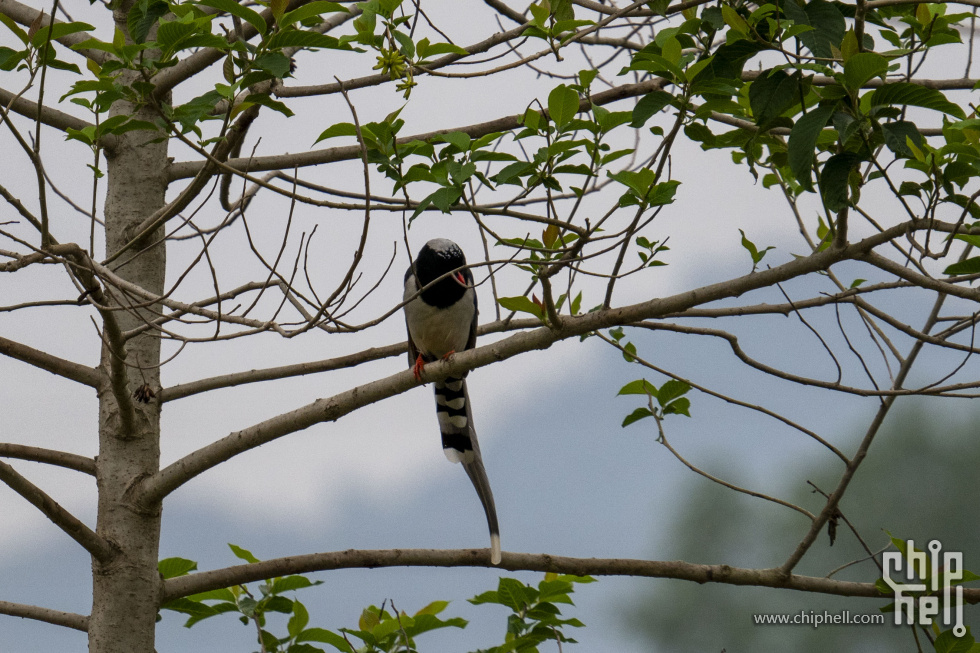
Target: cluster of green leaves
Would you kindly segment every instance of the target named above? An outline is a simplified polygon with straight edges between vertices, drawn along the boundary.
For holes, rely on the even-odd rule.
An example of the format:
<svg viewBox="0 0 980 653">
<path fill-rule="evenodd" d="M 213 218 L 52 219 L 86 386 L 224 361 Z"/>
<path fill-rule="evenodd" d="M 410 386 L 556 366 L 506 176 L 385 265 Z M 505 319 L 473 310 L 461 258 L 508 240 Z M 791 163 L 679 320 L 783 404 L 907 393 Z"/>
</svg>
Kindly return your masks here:
<svg viewBox="0 0 980 653">
<path fill-rule="evenodd" d="M 368 0 L 357 4 L 362 13 L 355 19 L 356 41 L 369 47 L 377 52 L 377 63 L 373 68 L 389 76 L 392 81 L 399 80 L 395 89 L 401 91 L 405 99 L 409 98 L 412 90 L 417 84 L 414 80 L 414 67 L 430 64 L 431 58 L 443 54 L 466 55 L 467 50 L 450 43 L 431 43 L 428 38 L 422 38 L 417 43 L 413 40 L 411 28 L 407 32 L 403 28 L 412 22 L 413 16 L 404 12 L 399 16 L 394 15 L 404 0 Z M 376 34 L 379 17 L 383 28 L 380 34 Z"/>
<path fill-rule="evenodd" d="M 739 229 L 741 236 L 741 246 L 748 251 L 752 260 L 752 271 L 754 272 L 759 264 L 769 251 L 776 248 L 773 246 L 768 246 L 760 250 L 757 245 L 747 238 L 743 230 Z"/>
<path fill-rule="evenodd" d="M 225 613 L 237 614 L 244 625 L 255 624 L 264 649 L 269 653 L 309 653 L 322 650 L 312 646 L 309 642 L 334 643 L 338 640 L 343 643 L 342 637 L 320 628 L 307 628 L 309 617 L 306 607 L 298 600 L 288 598 L 285 593 L 321 584 L 323 581 L 312 581 L 299 574 L 270 579 L 258 586 L 258 597 L 245 584 L 205 592 L 173 600 L 163 605 L 161 608 L 189 615 L 184 627 L 189 628 L 203 620 Z M 159 572 L 164 579 L 186 575 L 197 569 L 197 563 L 183 558 L 167 558 L 158 563 Z M 290 615 L 287 624 L 287 636 L 277 637 L 268 630 L 268 618 L 272 613 Z M 260 561 L 249 551 L 236 545 L 228 544 L 235 556 L 252 564 Z"/>
<path fill-rule="evenodd" d="M 315 644 L 326 644 L 345 653 L 412 653 L 418 650 L 414 639 L 423 633 L 446 628 L 465 628 L 469 622 L 459 617 L 441 619 L 438 615 L 448 607 L 448 601 L 434 601 L 411 615 L 390 605 L 393 612 L 373 605 L 363 610 L 356 628 L 340 628 L 334 631 L 309 625 L 310 617 L 306 606 L 296 598 L 288 598 L 285 593 L 320 585 L 323 581 L 311 581 L 300 574 L 269 579 L 258 586 L 258 597 L 244 584 L 201 593 L 167 602 L 161 608 L 189 615 L 184 627 L 189 628 L 208 618 L 227 613 L 237 614 L 243 624 L 257 626 L 259 642 L 266 653 L 323 653 Z M 496 604 L 510 608 L 504 644 L 477 653 L 537 653 L 537 646 L 546 641 L 575 642 L 564 634 L 564 627 L 583 627 L 578 619 L 563 619 L 557 604 L 573 605 L 570 595 L 574 592 L 574 584 L 593 582 L 592 578 L 549 573 L 535 588 L 510 578 L 500 578 L 497 590 L 486 592 L 469 600 L 473 605 Z M 197 569 L 197 562 L 176 557 L 162 560 L 157 564 L 163 579 L 186 575 Z M 269 618 L 273 613 L 288 615 L 285 635 L 278 637 L 270 631 Z M 250 564 L 260 562 L 251 552 L 235 545 L 228 544 L 234 555 Z"/>
<path fill-rule="evenodd" d="M 89 58 L 86 66 L 96 79 L 77 81 L 64 97 L 92 94 L 92 99 L 73 97 L 72 101 L 98 114 L 105 112 L 112 103 L 124 98 L 138 108 L 149 103 L 155 88 L 154 77 L 162 71 L 176 65 L 184 52 L 210 47 L 224 53 L 223 75 L 226 82 L 178 107 L 168 105 L 158 98 L 161 116 L 155 123 L 128 120 L 105 122 L 96 130 L 71 131 L 68 137 L 93 145 L 101 135 L 136 129 L 158 129 L 167 132 L 169 123 L 177 123 L 183 133 L 192 132 L 203 138 L 199 124 L 205 120 L 225 118 L 214 111 L 222 100 L 229 102 L 229 117 L 253 105 L 263 105 L 288 116 L 293 114 L 286 105 L 272 98 L 268 92 L 255 85 L 290 75 L 292 63 L 283 49 L 290 48 L 351 50 L 350 38 L 340 39 L 306 28 L 318 25 L 323 14 L 348 11 L 337 3 L 318 0 L 288 12 L 286 0 L 273 0 L 269 5 L 275 20 L 270 24 L 259 13 L 232 0 L 204 0 L 180 3 L 169 0 L 138 0 L 129 12 L 127 24 L 130 40 L 118 29 L 110 42 L 91 38 L 74 45 L 73 49 L 102 51 L 110 55 L 101 66 Z M 233 34 L 217 34 L 212 31 L 219 12 L 232 16 L 243 31 L 254 30 L 259 36 L 258 41 L 248 41 Z M 125 70 L 138 71 L 143 79 L 123 82 L 117 78 Z M 80 26 L 76 31 L 95 28 Z"/>
<path fill-rule="evenodd" d="M 769 169 L 764 185 L 782 184 L 793 194 L 818 191 L 828 211 L 835 213 L 860 199 L 861 185 L 885 174 L 876 157 L 882 146 L 924 176 L 923 182 L 905 185 L 902 194 L 917 195 L 925 202 L 949 201 L 966 203 L 953 189 L 980 175 L 975 124 L 967 120 L 961 107 L 947 99 L 942 91 L 903 81 L 888 81 L 866 90 L 866 83 L 896 70 L 906 57 L 933 47 L 961 40 L 955 26 L 971 14 L 947 14 L 945 5 L 936 3 L 880 7 L 868 11 L 864 18 L 894 48 L 876 53 L 874 41 L 866 32 L 861 42 L 847 21 L 853 17 L 854 7 L 818 0 L 802 3 L 792 0 L 781 0 L 756 7 L 735 3 L 703 8 L 699 17 L 692 8 L 684 11 L 684 23 L 658 32 L 654 41 L 635 54 L 624 72 L 637 71 L 664 77 L 683 90 L 673 95 L 659 90 L 641 99 L 634 110 L 634 126 L 642 126 L 651 116 L 669 105 L 691 112 L 684 132 L 704 148 L 731 148 L 735 162 L 746 162 L 755 175 L 757 165 Z M 945 114 L 947 145 L 931 148 L 906 112 L 907 107 L 922 107 Z M 744 66 L 753 57 L 769 49 L 791 56 L 794 61 L 762 70 L 752 81 L 742 81 Z M 755 129 L 740 128 L 717 134 L 708 125 L 712 114 L 723 114 L 755 124 Z M 858 170 L 861 163 L 872 163 L 877 169 L 866 180 Z M 813 74 L 830 76 L 835 83 L 822 86 L 813 85 Z M 724 44 L 712 50 L 709 43 L 724 29 Z M 790 129 L 789 141 L 772 133 L 775 127 Z M 943 188 L 947 197 L 938 198 L 935 189 Z M 817 172 L 818 188 L 814 189 L 813 172 Z"/>
<path fill-rule="evenodd" d="M 647 417 L 654 417 L 658 422 L 671 413 L 690 417 L 690 400 L 685 396 L 692 387 L 685 382 L 673 379 L 668 380 L 659 388 L 645 379 L 637 379 L 626 384 L 619 390 L 618 395 L 644 395 L 647 399 L 646 405 L 637 408 L 624 419 L 622 426 L 626 426 Z M 625 339 L 625 332 L 622 326 L 609 330 L 609 337 L 622 351 L 624 359 L 629 363 L 637 362 L 637 349 L 634 343 Z"/>
<path fill-rule="evenodd" d="M 555 50 L 560 44 L 564 44 L 579 28 L 594 24 L 591 20 L 576 20 L 574 14 L 574 6 L 571 0 L 540 0 L 540 2 L 532 3 L 529 7 L 531 18 L 528 25 L 523 34 L 530 37 L 542 39 L 550 43 Z"/>
<path fill-rule="evenodd" d="M 583 623 L 576 618 L 563 619 L 558 604 L 574 605 L 570 597 L 574 590 L 574 584 L 595 582 L 591 576 L 560 575 L 548 572 L 536 588 L 512 578 L 500 578 L 497 590 L 485 592 L 468 601 L 474 605 L 495 604 L 509 608 L 513 613 L 508 616 L 505 642 L 501 645 L 490 649 L 482 650 L 477 653 L 537 653 L 539 645 L 549 640 L 574 643 L 564 632 L 565 627 L 584 627 Z"/>
<path fill-rule="evenodd" d="M 76 33 L 95 29 L 87 23 L 79 22 L 56 23 L 52 26 L 38 21 L 26 31 L 8 16 L 0 13 L 0 20 L 14 35 L 20 42 L 23 47 L 18 50 L 5 45 L 0 46 L 0 71 L 26 71 L 33 77 L 45 66 L 81 74 L 79 68 L 74 64 L 58 59 L 55 40 Z"/>
<path fill-rule="evenodd" d="M 669 414 L 685 415 L 690 418 L 690 400 L 684 396 L 691 389 L 690 385 L 684 382 L 672 379 L 665 382 L 659 389 L 654 385 L 645 379 L 638 379 L 624 385 L 617 394 L 622 395 L 643 395 L 647 397 L 647 405 L 637 408 L 624 419 L 622 426 L 624 427 L 647 417 L 655 417 L 658 421 Z"/>
</svg>

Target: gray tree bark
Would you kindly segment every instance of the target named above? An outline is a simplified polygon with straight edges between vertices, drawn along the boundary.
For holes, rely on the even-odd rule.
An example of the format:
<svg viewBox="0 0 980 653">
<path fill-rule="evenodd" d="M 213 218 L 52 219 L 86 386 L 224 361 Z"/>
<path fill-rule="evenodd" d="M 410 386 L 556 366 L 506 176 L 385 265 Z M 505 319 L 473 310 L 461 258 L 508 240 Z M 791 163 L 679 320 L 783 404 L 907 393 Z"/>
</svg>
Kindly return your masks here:
<svg viewBox="0 0 980 653">
<path fill-rule="evenodd" d="M 161 582 L 157 567 L 162 505 L 159 501 L 146 505 L 137 501 L 131 491 L 140 480 L 159 470 L 160 438 L 160 402 L 155 397 L 146 404 L 133 400 L 133 392 L 144 385 L 159 392 L 160 339 L 151 335 L 141 335 L 126 341 L 120 353 L 112 341 L 111 331 L 127 331 L 152 318 L 152 306 L 134 310 L 127 298 L 107 293 L 106 302 L 113 309 L 112 318 L 104 321 L 102 363 L 107 380 L 99 390 L 100 445 L 97 463 L 98 505 L 97 533 L 118 547 L 118 554 L 108 562 L 93 561 L 93 603 L 89 627 L 89 649 L 91 653 L 130 653 L 154 651 L 155 626 Z M 152 142 L 157 135 L 146 131 L 131 131 L 120 137 L 111 154 L 107 153 L 106 254 L 116 253 L 136 235 L 135 228 L 149 215 L 164 205 L 167 182 L 167 138 Z M 162 227 L 117 260 L 113 267 L 120 276 L 158 295 L 164 291 L 166 256 Z M 152 111 L 121 101 L 112 107 L 111 115 L 127 114 L 143 120 L 153 120 Z M 125 34 L 128 3 L 114 11 L 116 24 Z M 112 389 L 113 374 L 120 374 L 125 381 L 125 393 Z M 136 76 L 123 74 L 118 80 L 128 84 L 136 80 Z"/>
</svg>

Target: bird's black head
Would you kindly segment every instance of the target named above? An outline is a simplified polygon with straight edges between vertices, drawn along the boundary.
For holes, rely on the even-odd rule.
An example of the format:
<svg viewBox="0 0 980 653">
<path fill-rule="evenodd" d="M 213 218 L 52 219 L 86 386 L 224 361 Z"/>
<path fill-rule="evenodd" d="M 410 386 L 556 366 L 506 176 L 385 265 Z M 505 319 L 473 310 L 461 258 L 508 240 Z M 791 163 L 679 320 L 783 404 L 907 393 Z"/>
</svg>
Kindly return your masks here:
<svg viewBox="0 0 980 653">
<path fill-rule="evenodd" d="M 447 239 L 440 238 L 431 240 L 425 244 L 419 252 L 414 265 L 414 269 L 420 286 L 424 287 L 443 275 L 466 265 L 466 259 L 462 251 L 456 243 Z M 468 285 L 472 285 L 472 275 L 468 269 L 462 269 L 449 276 L 422 292 L 421 297 L 427 304 L 442 308 L 450 306 L 456 302 L 465 294 Z"/>
</svg>

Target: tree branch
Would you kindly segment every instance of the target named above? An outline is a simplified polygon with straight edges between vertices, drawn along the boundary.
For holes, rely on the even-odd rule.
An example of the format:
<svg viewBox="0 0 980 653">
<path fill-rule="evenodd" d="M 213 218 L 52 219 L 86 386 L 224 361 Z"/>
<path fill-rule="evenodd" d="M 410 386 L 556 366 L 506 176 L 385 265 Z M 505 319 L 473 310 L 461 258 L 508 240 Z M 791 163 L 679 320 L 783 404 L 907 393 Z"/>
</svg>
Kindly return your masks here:
<svg viewBox="0 0 980 653">
<path fill-rule="evenodd" d="M 86 121 L 70 114 L 45 106 L 39 113 L 37 102 L 22 97 L 18 97 L 13 93 L 0 87 L 0 105 L 7 107 L 14 112 L 32 120 L 39 120 L 43 124 L 65 131 L 69 128 L 81 130 L 92 125 Z M 110 134 L 100 138 L 99 143 L 107 149 L 111 150 L 116 141 L 115 136 Z"/>
<path fill-rule="evenodd" d="M 155 85 L 154 96 L 161 99 L 176 86 L 185 81 L 192 78 L 198 73 L 224 58 L 226 54 L 219 50 L 206 48 L 182 60 L 178 64 L 159 73 L 152 80 Z M 361 14 L 361 9 L 350 5 L 348 14 L 339 14 L 324 20 L 316 31 L 324 33 L 356 17 Z M 257 35 L 257 31 L 251 24 L 245 24 L 242 30 L 241 38 L 246 41 Z M 285 11 L 289 11 L 309 3 L 312 0 L 292 0 Z M 267 22 L 275 20 L 271 10 L 267 9 L 259 13 Z"/>
<path fill-rule="evenodd" d="M 197 380 L 163 389 L 160 394 L 160 402 L 166 402 L 184 398 L 216 389 L 325 372 L 352 367 L 367 362 L 404 354 L 407 348 L 405 341 L 380 347 L 374 347 L 349 355 L 317 361 L 233 373 Z M 478 330 L 478 335 L 533 328 L 541 325 L 539 320 L 531 318 L 506 322 L 500 321 L 483 325 Z"/>
<path fill-rule="evenodd" d="M 94 459 L 87 457 L 62 451 L 46 449 L 32 446 L 10 443 L 0 443 L 0 457 L 15 458 L 63 467 L 95 476 L 96 472 L 96 465 Z"/>
<path fill-rule="evenodd" d="M 240 171 L 247 170 L 252 173 L 294 167 L 304 167 L 360 158 L 360 146 L 356 144 L 292 154 L 230 159 L 225 162 L 227 166 Z M 399 145 L 416 140 L 430 140 L 436 136 L 457 131 L 463 132 L 474 138 L 496 132 L 508 131 L 519 127 L 523 113 L 462 127 L 448 128 L 396 139 Z M 591 95 L 593 104 L 602 105 L 626 98 L 639 96 L 662 88 L 666 81 L 658 78 L 634 84 L 624 84 L 615 88 Z M 195 176 L 207 162 L 198 161 L 172 163 L 168 172 L 170 181 Z M 579 111 L 589 110 L 588 99 L 580 99 Z"/>
<path fill-rule="evenodd" d="M 863 583 L 781 573 L 779 569 L 750 569 L 719 565 L 694 564 L 681 561 L 657 561 L 625 559 L 578 558 L 540 554 L 503 552 L 502 563 L 491 565 L 488 549 L 435 550 L 417 549 L 394 549 L 390 550 L 351 550 L 286 557 L 173 578 L 164 582 L 163 602 L 202 592 L 285 575 L 339 569 L 393 567 L 483 567 L 513 571 L 535 571 L 577 575 L 667 578 L 696 582 L 780 588 L 843 596 L 887 599 L 890 595 L 879 591 L 874 583 Z M 980 603 L 980 588 L 964 588 L 964 600 L 970 603 Z"/>
<path fill-rule="evenodd" d="M 911 228 L 910 223 L 903 223 L 843 248 L 829 248 L 766 270 L 667 297 L 619 308 L 613 308 L 564 319 L 561 327 L 544 327 L 516 334 L 501 341 L 456 354 L 448 360 L 440 360 L 426 366 L 426 382 L 451 376 L 459 379 L 465 372 L 533 350 L 546 349 L 559 340 L 583 335 L 598 329 L 627 324 L 689 309 L 694 306 L 731 297 L 830 267 L 835 262 L 862 257 L 873 247 L 887 242 Z M 382 379 L 376 380 L 274 417 L 225 437 L 195 451 L 144 480 L 137 491 L 138 499 L 146 505 L 153 504 L 193 477 L 241 453 L 321 422 L 334 421 L 359 408 L 406 391 L 419 384 L 409 369 Z"/>
<path fill-rule="evenodd" d="M 89 616 L 55 610 L 31 605 L 0 601 L 0 614 L 31 619 L 78 630 L 83 632 L 88 630 Z"/>
<path fill-rule="evenodd" d="M 112 544 L 96 533 L 66 510 L 40 489 L 17 472 L 8 464 L 0 461 L 0 479 L 42 512 L 50 520 L 101 562 L 109 562 L 117 553 Z"/>
<path fill-rule="evenodd" d="M 0 336 L 0 354 L 16 359 L 57 375 L 94 388 L 99 386 L 103 378 L 102 373 L 97 369 L 66 360 Z"/>
</svg>

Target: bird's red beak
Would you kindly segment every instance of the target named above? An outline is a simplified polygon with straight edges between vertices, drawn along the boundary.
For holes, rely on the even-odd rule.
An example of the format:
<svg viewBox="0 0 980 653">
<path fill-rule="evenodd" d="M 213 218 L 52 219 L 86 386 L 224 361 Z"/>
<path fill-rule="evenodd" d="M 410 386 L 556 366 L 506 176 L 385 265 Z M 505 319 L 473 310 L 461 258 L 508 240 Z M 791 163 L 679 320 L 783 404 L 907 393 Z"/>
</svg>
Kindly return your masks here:
<svg viewBox="0 0 980 653">
<path fill-rule="evenodd" d="M 463 287 L 467 287 L 468 285 L 462 272 L 458 271 L 452 274 L 452 278 Z"/>
</svg>

